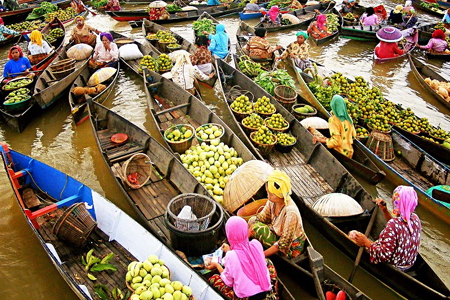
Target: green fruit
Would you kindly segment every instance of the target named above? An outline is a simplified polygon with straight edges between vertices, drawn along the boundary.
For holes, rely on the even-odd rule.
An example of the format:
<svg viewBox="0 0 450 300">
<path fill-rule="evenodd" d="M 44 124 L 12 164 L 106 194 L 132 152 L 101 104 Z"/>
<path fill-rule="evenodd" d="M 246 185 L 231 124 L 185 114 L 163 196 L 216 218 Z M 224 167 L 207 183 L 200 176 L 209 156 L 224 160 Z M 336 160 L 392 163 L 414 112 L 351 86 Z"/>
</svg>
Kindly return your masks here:
<svg viewBox="0 0 450 300">
<path fill-rule="evenodd" d="M 189 298 L 192 294 L 192 289 L 188 286 L 183 286 L 182 291 L 182 292 L 188 296 Z"/>
</svg>

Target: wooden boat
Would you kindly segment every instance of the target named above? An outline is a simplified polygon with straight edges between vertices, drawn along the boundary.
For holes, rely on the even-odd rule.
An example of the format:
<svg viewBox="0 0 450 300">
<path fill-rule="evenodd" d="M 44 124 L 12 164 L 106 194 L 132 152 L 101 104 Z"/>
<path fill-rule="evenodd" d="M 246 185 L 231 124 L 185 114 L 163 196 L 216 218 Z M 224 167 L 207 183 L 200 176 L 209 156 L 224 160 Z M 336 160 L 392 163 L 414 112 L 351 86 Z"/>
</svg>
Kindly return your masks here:
<svg viewBox="0 0 450 300">
<path fill-rule="evenodd" d="M 215 17 L 236 14 L 243 10 L 243 8 L 237 7 L 238 8 L 229 9 L 226 7 L 217 7 L 199 8 L 198 10 L 194 10 L 179 12 L 171 14 L 171 18 L 164 20 L 155 20 L 156 23 L 161 24 L 167 24 L 171 23 L 195 20 L 205 11 L 211 15 Z M 145 19 L 149 19 L 149 14 L 144 10 L 138 10 L 128 11 L 122 10 L 120 11 L 105 11 L 108 15 L 117 21 L 136 21 Z M 134 26 L 140 27 L 142 22 L 136 22 Z"/>
<path fill-rule="evenodd" d="M 221 60 L 216 60 L 220 74 L 219 75 L 222 91 L 225 101 L 230 104 L 226 94 L 230 87 L 238 85 L 244 90 L 250 91 L 256 99 L 264 96 L 268 97 L 277 110 L 290 124 L 290 133 L 298 139 L 291 153 L 282 153 L 274 151 L 267 155 L 266 162 L 283 171 L 291 177 L 292 187 L 292 198 L 300 209 L 302 216 L 307 219 L 316 229 L 353 260 L 356 256 L 359 248 L 345 233 L 353 229 L 364 232 L 371 216 L 375 210 L 375 204 L 372 198 L 356 180 L 331 154 L 322 144 L 312 144 L 312 135 L 282 106 L 269 94 L 246 76 Z M 408 299 L 447 299 L 450 293 L 445 285 L 426 262 L 420 254 L 411 270 L 407 272 L 402 272 L 387 264 L 370 264 L 368 251 L 364 251 L 360 264 L 364 268 L 386 284 Z M 333 192 L 340 192 L 348 195 L 356 200 L 367 213 L 354 217 L 327 218 L 320 215 L 311 207 L 317 199 L 324 195 Z M 387 222 L 379 212 L 374 217 L 373 227 L 369 235 L 375 241 Z M 247 137 L 246 144 L 251 144 L 248 138 L 232 114 L 235 123 L 241 130 L 243 136 Z M 261 158 L 258 150 L 256 155 Z"/>
<path fill-rule="evenodd" d="M 440 1 L 438 0 L 437 2 L 443 11 L 444 10 L 449 9 L 450 7 L 450 3 L 449 3 L 445 1 Z"/>
<path fill-rule="evenodd" d="M 21 35 L 16 35 L 18 36 L 11 36 L 2 41 L 0 41 L 0 47 L 2 47 L 6 45 L 13 44 L 17 43 L 21 38 Z"/>
<path fill-rule="evenodd" d="M 150 255 L 155 254 L 170 267 L 172 280 L 178 280 L 192 288 L 195 299 L 223 299 L 200 275 L 195 272 L 174 252 L 157 238 L 110 201 L 70 176 L 39 161 L 10 149 L 3 142 L 1 151 L 5 169 L 15 195 L 24 216 L 50 259 L 60 274 L 77 296 L 81 299 L 95 299 L 96 284 L 104 284 L 110 292 L 116 287 L 123 291 L 125 299 L 127 289 L 125 278 L 128 264 L 135 260 L 144 261 Z M 63 241 L 55 235 L 53 229 L 55 220 L 64 215 L 64 210 L 74 204 L 85 206 L 90 216 L 98 224 L 88 237 L 86 246 L 79 247 Z M 88 279 L 86 269 L 81 259 L 90 249 L 94 249 L 94 257 L 101 258 L 113 252 L 114 256 L 110 262 L 118 271 L 107 271 L 95 272 L 96 282 Z M 39 197 L 41 205 L 35 206 L 35 202 L 29 202 L 30 196 Z M 80 230 L 79 225 L 68 228 Z M 67 222 L 61 222 L 63 227 Z"/>
<path fill-rule="evenodd" d="M 84 95 L 80 97 L 76 97 L 73 92 L 74 87 L 85 87 L 90 78 L 93 73 L 90 68 L 84 67 L 79 75 L 75 80 L 70 88 L 69 96 L 68 98 L 71 111 L 74 121 L 77 126 L 87 120 L 89 116 L 88 115 L 86 99 L 87 97 Z M 102 104 L 109 96 L 113 90 L 119 76 L 120 62 L 119 63 L 115 75 L 107 82 L 101 83 L 106 85 L 106 89 L 101 92 L 90 99 L 90 101 L 94 101 Z M 78 101 L 82 101 L 81 103 Z"/>
<path fill-rule="evenodd" d="M 417 37 L 416 40 L 414 42 L 410 42 L 408 41 L 405 46 L 404 44 L 403 50 L 408 50 L 405 53 L 394 57 L 388 58 L 379 58 L 376 54 L 374 49 L 373 58 L 376 64 L 386 63 L 400 60 L 406 57 L 415 49 L 417 41 Z M 375 48 L 380 46 L 380 43 L 375 47 Z M 418 34 L 415 35 L 418 36 Z"/>
<path fill-rule="evenodd" d="M 317 39 L 311 34 L 309 34 L 309 35 L 311 39 L 315 44 L 316 46 L 320 46 L 333 40 L 339 36 L 341 27 L 343 26 L 343 20 L 341 15 L 338 10 L 334 7 L 333 8 L 329 13 L 332 13 L 338 16 L 339 22 L 338 29 L 331 34 L 325 37 L 318 39 Z"/>
<path fill-rule="evenodd" d="M 145 19 L 142 25 L 142 32 L 145 37 L 149 34 L 156 34 L 160 30 L 167 31 L 167 29 L 163 26 Z M 181 50 L 185 50 L 193 55 L 196 51 L 195 45 L 191 43 L 186 39 L 174 32 L 170 31 L 171 34 L 176 38 L 177 42 L 181 47 Z M 158 56 L 162 53 L 169 53 L 168 49 L 161 46 L 157 41 L 154 46 L 153 42 L 146 38 L 148 42 L 150 48 L 152 52 Z M 198 81 L 204 84 L 209 87 L 213 87 L 217 79 L 217 75 L 212 78 L 205 81 Z M 203 17 L 207 15 L 210 17 L 207 13 L 203 13 L 200 17 Z"/>
<path fill-rule="evenodd" d="M 63 96 L 65 91 L 69 88 L 72 83 L 81 73 L 84 69 L 88 67 L 89 57 L 87 59 L 75 62 L 75 69 L 64 77 L 60 78 L 55 77 L 50 69 L 46 69 L 38 78 L 34 91 L 34 97 L 36 101 L 43 110 L 48 107 Z M 71 44 L 67 44 L 58 56 L 54 61 L 53 64 L 68 58 L 66 53 L 68 49 L 73 45 Z"/>
<path fill-rule="evenodd" d="M 197 20 L 198 21 L 202 20 L 203 19 L 208 19 L 212 21 L 212 25 L 213 23 L 216 27 L 219 23 L 219 21 L 213 17 L 208 13 L 207 12 L 203 12 L 199 17 Z M 228 40 L 228 48 L 229 52 L 227 56 L 224 58 L 227 62 L 229 57 L 231 49 L 231 42 L 229 38 Z M 196 40 L 198 37 L 194 29 L 194 35 Z M 227 33 L 226 31 L 225 29 L 225 33 Z"/>
<path fill-rule="evenodd" d="M 449 80 L 440 75 L 435 71 L 427 65 L 411 55 L 407 55 L 410 63 L 411 69 L 416 78 L 419 82 L 423 88 L 433 95 L 436 99 L 446 107 L 450 109 L 450 103 L 448 102 L 433 89 L 425 82 L 425 78 L 429 78 L 432 80 L 437 80 L 441 82 L 448 82 Z"/>
<path fill-rule="evenodd" d="M 429 23 L 420 25 L 418 26 L 419 36 L 419 44 L 423 45 L 428 43 L 428 42 L 432 37 L 432 35 L 435 29 L 434 28 L 437 24 L 437 22 L 432 22 L 434 23 Z"/>
<path fill-rule="evenodd" d="M 6 111 L 3 106 L 3 100 L 5 96 L 3 94 L 1 97 L 0 112 L 7 125 L 17 132 L 21 133 L 35 116 L 39 113 L 39 106 L 35 100 L 33 95 L 30 101 L 29 106 L 22 110 L 14 111 Z M 35 85 L 37 79 L 53 60 L 57 57 L 59 53 L 63 50 L 64 36 L 55 39 L 57 40 L 51 45 L 55 47 L 55 51 L 51 53 L 43 60 L 36 65 L 32 65 L 32 69 L 35 73 L 34 81 L 33 84 L 29 86 L 30 90 L 34 90 Z M 64 26 L 58 19 L 54 19 L 54 20 L 45 26 L 42 30 L 43 33 L 48 33 L 51 29 L 61 27 L 64 31 Z"/>
<path fill-rule="evenodd" d="M 450 224 L 450 210 L 434 199 L 426 194 L 426 190 L 435 185 L 445 184 L 449 177 L 450 170 L 440 162 L 433 158 L 432 155 L 426 152 L 400 133 L 398 128 L 394 127 L 391 134 L 395 153 L 401 152 L 402 156 L 388 162 L 384 161 L 376 155 L 359 141 L 355 141 L 378 168 L 386 173 L 386 179 L 396 186 L 401 185 L 408 185 L 414 187 L 419 199 L 419 204 L 445 222 Z M 317 109 L 319 113 L 325 116 L 331 115 L 320 103 L 309 88 L 307 84 L 312 81 L 311 77 L 296 69 L 297 77 L 307 100 Z M 319 71 L 328 73 L 330 72 L 317 63 Z M 347 82 L 353 82 L 349 78 Z"/>
<path fill-rule="evenodd" d="M 417 0 L 413 0 L 413 7 L 417 9 L 427 13 L 441 18 L 444 16 L 445 12 L 444 13 L 440 12 L 440 9 L 438 9 L 439 11 L 434 10 L 430 8 L 425 7 L 421 5 L 421 2 L 423 2 L 431 4 L 431 3 L 427 1 Z"/>
<path fill-rule="evenodd" d="M 255 19 L 260 18 L 264 16 L 262 12 L 258 11 L 259 12 L 249 12 L 241 11 L 243 12 L 239 12 L 239 14 L 240 20 L 244 20 Z M 269 3 L 262 3 L 264 4 L 259 4 L 259 7 L 262 8 L 267 8 L 268 4 Z"/>
<path fill-rule="evenodd" d="M 313 21 L 316 16 L 316 9 L 323 13 L 325 13 L 335 7 L 335 2 L 330 1 L 328 2 L 322 2 L 318 4 L 310 6 L 306 6 L 300 9 L 294 11 L 288 12 L 283 15 L 293 15 L 298 18 L 300 22 L 296 24 L 283 25 L 277 26 L 271 26 L 267 23 L 263 22 L 258 23 L 255 27 L 255 29 L 260 28 L 265 28 L 269 32 L 284 30 L 298 28 L 302 26 L 307 26 L 312 21 Z"/>
<path fill-rule="evenodd" d="M 358 5 L 354 7 L 353 15 L 357 15 L 353 23 L 345 19 L 345 15 L 342 15 L 343 19 L 343 25 L 341 28 L 340 33 L 341 37 L 346 38 L 363 41 L 378 41 L 376 36 L 376 32 L 383 27 L 388 25 L 381 23 L 381 25 L 367 26 L 362 25 L 359 20 L 360 16 L 365 12 L 366 8 L 362 6 Z"/>
<path fill-rule="evenodd" d="M 40 6 L 39 4 L 35 4 L 33 3 L 26 8 L 18 9 L 17 10 L 0 12 L 0 16 L 4 21 L 5 25 L 7 25 L 24 21 L 27 17 L 33 10 L 33 9 L 38 7 Z M 52 1 L 51 3 L 56 5 L 59 7 L 64 8 L 70 5 L 71 0 L 63 0 L 59 1 Z"/>
</svg>

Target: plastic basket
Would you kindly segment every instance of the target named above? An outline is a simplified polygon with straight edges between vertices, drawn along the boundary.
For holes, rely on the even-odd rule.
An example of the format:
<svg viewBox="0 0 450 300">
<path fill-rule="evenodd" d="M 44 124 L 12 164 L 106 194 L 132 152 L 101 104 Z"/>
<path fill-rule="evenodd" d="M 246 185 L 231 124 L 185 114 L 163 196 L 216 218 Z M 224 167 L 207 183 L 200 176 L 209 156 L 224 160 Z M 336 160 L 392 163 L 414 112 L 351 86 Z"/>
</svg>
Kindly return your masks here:
<svg viewBox="0 0 450 300">
<path fill-rule="evenodd" d="M 395 159 L 395 156 L 393 148 L 392 138 L 389 134 L 376 131 L 372 131 L 369 136 L 366 146 L 374 153 L 384 161 L 391 161 Z"/>
<path fill-rule="evenodd" d="M 122 181 L 126 184 L 133 189 L 138 189 L 147 183 L 151 176 L 152 170 L 152 163 L 150 159 L 146 154 L 142 153 L 137 153 L 128 159 L 122 166 Z"/>
<path fill-rule="evenodd" d="M 2 87 L 2 90 L 9 92 L 22 88 L 27 87 L 34 82 L 33 81 L 33 80 L 29 78 L 25 77 L 20 77 L 11 80 Z M 24 79 L 28 81 L 28 83 L 22 86 L 13 88 L 6 88 L 6 86 L 10 83 L 15 81 L 24 80 Z"/>
<path fill-rule="evenodd" d="M 295 104 L 294 106 L 293 104 L 292 111 L 293 115 L 300 121 L 306 118 L 311 117 L 317 115 L 317 110 L 313 107 L 310 105 L 309 105 L 313 110 L 313 112 L 309 113 L 302 113 L 298 112 L 294 109 L 299 108 L 306 106 L 306 104 Z"/>
<path fill-rule="evenodd" d="M 252 143 L 254 143 L 260 151 L 261 153 L 261 155 L 266 156 L 271 153 L 277 142 L 277 139 L 275 135 L 273 136 L 274 138 L 274 142 L 271 144 L 263 144 L 258 142 L 253 139 L 253 137 L 256 132 L 252 132 L 250 135 L 250 140 L 251 138 Z"/>
<path fill-rule="evenodd" d="M 187 149 L 191 147 L 193 138 L 195 134 L 194 135 L 195 130 L 194 127 L 188 124 L 180 124 L 171 127 L 164 132 L 164 138 L 165 140 L 170 146 L 173 151 L 179 153 L 179 154 L 183 154 Z M 172 131 L 176 129 L 180 129 L 183 126 L 187 127 L 192 130 L 192 135 L 187 139 L 180 141 L 171 141 L 167 138 L 167 134 Z"/>
<path fill-rule="evenodd" d="M 297 138 L 293 137 L 295 138 L 295 142 L 289 145 L 283 145 L 278 142 L 278 140 L 277 141 L 276 146 L 275 144 L 275 149 L 280 152 L 283 153 L 287 153 L 291 152 L 294 147 L 295 146 L 297 142 Z M 276 138 L 278 139 L 278 137 Z"/>
<path fill-rule="evenodd" d="M 293 106 L 296 102 L 297 97 L 297 93 L 292 87 L 284 85 L 278 85 L 274 90 L 275 99 L 290 112 Z"/>
<path fill-rule="evenodd" d="M 3 105 L 6 111 L 11 111 L 20 109 L 26 106 L 28 106 L 28 104 L 31 98 L 31 96 L 27 96 L 29 97 L 19 102 L 13 103 L 4 103 L 8 100 L 8 98 L 4 98 L 7 100 L 4 102 L 3 101 Z"/>
<path fill-rule="evenodd" d="M 66 241 L 71 243 L 78 247 L 83 247 L 86 243 L 90 235 L 95 229 L 97 227 L 97 223 L 91 216 L 86 208 L 84 203 L 75 203 L 67 209 L 64 212 L 54 225 L 53 229 L 53 233 L 59 238 Z"/>
<path fill-rule="evenodd" d="M 356 139 L 363 143 L 364 144 L 366 143 L 369 137 L 367 136 L 368 137 L 363 137 L 356 135 Z M 359 128 L 364 128 L 364 127 L 357 125 L 355 127 L 356 131 Z"/>
</svg>

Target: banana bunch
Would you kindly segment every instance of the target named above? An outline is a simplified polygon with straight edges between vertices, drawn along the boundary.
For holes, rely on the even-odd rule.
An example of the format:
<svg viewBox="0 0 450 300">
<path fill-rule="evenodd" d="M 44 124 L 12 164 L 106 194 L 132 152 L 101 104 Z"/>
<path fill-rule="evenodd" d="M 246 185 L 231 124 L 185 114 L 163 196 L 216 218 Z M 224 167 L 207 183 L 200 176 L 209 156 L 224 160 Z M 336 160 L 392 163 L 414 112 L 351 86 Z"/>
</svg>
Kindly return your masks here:
<svg viewBox="0 0 450 300">
<path fill-rule="evenodd" d="M 434 30 L 432 30 L 432 31 L 440 29 L 444 31 L 445 33 L 445 26 L 443 22 L 439 22 L 434 26 Z"/>
<path fill-rule="evenodd" d="M 101 259 L 94 256 L 94 249 L 92 249 L 86 254 L 86 258 L 85 256 L 81 256 L 81 261 L 84 266 L 87 273 L 87 277 L 91 280 L 93 281 L 97 280 L 97 278 L 89 272 L 97 272 L 107 270 L 117 271 L 117 268 L 109 263 L 112 258 L 114 257 L 114 253 L 110 253 Z"/>
<path fill-rule="evenodd" d="M 327 30 L 329 34 L 336 32 L 338 29 L 339 24 L 339 20 L 337 15 L 332 13 L 328 13 L 330 14 L 326 14 L 326 18 L 328 25 Z"/>
<path fill-rule="evenodd" d="M 238 64 L 240 69 L 243 73 L 249 77 L 255 77 L 259 75 L 263 70 L 260 63 L 253 62 L 248 56 L 244 56 L 242 57 L 241 57 L 239 62 Z"/>
</svg>

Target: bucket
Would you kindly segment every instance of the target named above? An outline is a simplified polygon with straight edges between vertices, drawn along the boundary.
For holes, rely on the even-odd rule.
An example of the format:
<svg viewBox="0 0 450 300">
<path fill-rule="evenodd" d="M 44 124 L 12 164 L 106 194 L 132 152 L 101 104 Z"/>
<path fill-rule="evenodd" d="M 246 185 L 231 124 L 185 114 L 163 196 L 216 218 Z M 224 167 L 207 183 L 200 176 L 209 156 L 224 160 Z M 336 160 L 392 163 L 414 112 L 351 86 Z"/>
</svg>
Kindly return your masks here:
<svg viewBox="0 0 450 300">
<path fill-rule="evenodd" d="M 395 159 L 395 156 L 393 148 L 392 137 L 388 134 L 377 131 L 372 131 L 369 136 L 366 146 L 379 157 L 384 161 L 391 161 Z"/>
<path fill-rule="evenodd" d="M 209 253 L 216 248 L 219 236 L 219 232 L 224 220 L 224 216 L 223 209 L 215 201 L 214 203 L 216 207 L 215 211 L 211 217 L 210 223 L 208 228 L 195 232 L 191 232 L 179 230 L 171 221 L 168 211 L 165 212 L 165 225 L 170 233 L 170 242 L 172 247 L 183 252 L 188 256 L 198 256 Z"/>
<path fill-rule="evenodd" d="M 275 99 L 291 113 L 292 107 L 296 102 L 297 97 L 297 93 L 292 87 L 284 85 L 278 85 L 274 90 Z"/>
</svg>

